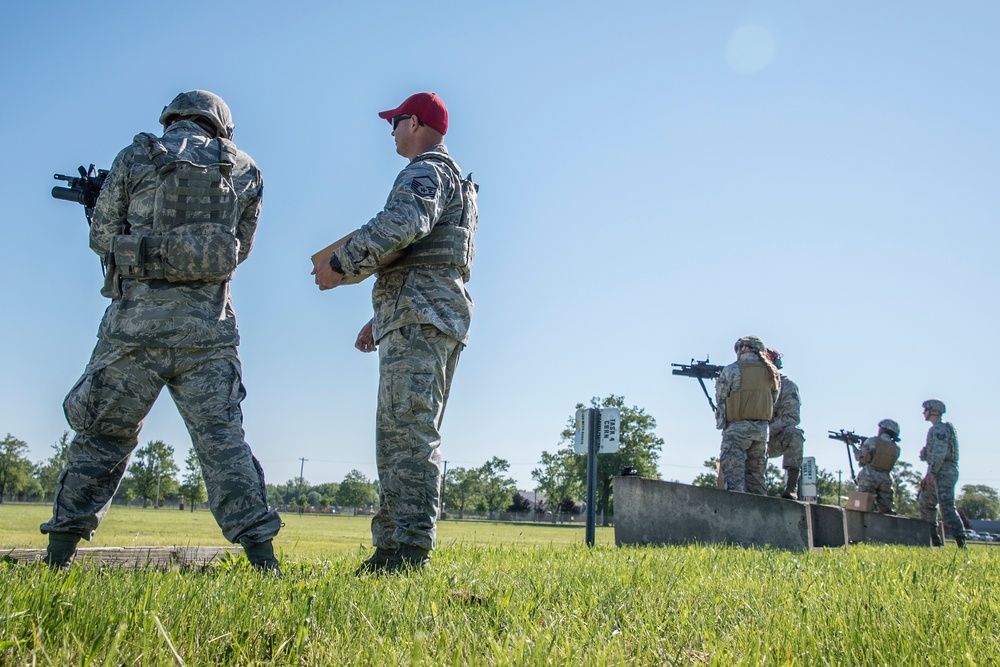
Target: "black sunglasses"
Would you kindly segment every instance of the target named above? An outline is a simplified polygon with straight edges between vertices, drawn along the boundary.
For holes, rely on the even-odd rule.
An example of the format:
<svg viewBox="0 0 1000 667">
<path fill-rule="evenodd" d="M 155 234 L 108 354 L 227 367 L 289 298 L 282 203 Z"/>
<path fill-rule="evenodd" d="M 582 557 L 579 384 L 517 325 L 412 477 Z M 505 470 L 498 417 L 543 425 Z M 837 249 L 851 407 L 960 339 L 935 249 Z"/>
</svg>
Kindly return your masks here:
<svg viewBox="0 0 1000 667">
<path fill-rule="evenodd" d="M 408 119 L 412 117 L 412 115 L 399 115 L 391 118 L 393 132 L 395 131 L 399 123 L 404 120 Z M 421 126 L 426 125 L 418 118 L 418 124 Z"/>
</svg>

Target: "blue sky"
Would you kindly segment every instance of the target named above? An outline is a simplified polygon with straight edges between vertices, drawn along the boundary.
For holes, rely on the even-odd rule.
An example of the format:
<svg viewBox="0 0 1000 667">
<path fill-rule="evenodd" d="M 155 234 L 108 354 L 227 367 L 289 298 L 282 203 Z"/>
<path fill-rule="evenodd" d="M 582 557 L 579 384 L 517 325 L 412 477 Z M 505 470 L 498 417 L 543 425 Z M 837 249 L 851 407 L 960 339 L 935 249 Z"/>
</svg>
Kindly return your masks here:
<svg viewBox="0 0 1000 667">
<path fill-rule="evenodd" d="M 449 149 L 481 185 L 477 265 L 469 288 L 477 304 L 471 338 L 458 370 L 444 425 L 443 457 L 450 467 L 474 467 L 497 455 L 510 461 L 512 475 L 527 489 L 542 450 L 554 451 L 575 403 L 614 393 L 654 415 L 663 441 L 661 478 L 689 482 L 720 446 L 713 418 L 695 381 L 670 376 L 670 363 L 705 357 L 728 364 L 734 340 L 752 332 L 785 353 L 786 372 L 801 388 L 806 449 L 822 469 L 847 471 L 846 453 L 825 431 L 844 427 L 868 434 L 887 416 L 901 423 L 903 459 L 915 464 L 926 433 L 920 403 L 931 396 L 946 401 L 962 445 L 960 484 L 1000 485 L 1000 457 L 992 427 L 1000 368 L 996 354 L 1000 145 L 996 80 L 1000 7 L 992 2 L 937 3 L 655 2 L 358 3 L 250 1 L 164 7 L 142 2 L 18 4 L 5 9 L 0 34 L 3 160 L 0 169 L 4 240 L 0 248 L 0 431 L 29 442 L 31 459 L 43 460 L 66 427 L 60 404 L 88 360 L 104 307 L 98 258 L 89 250 L 82 208 L 50 198 L 51 176 L 93 162 L 105 168 L 138 131 L 157 131 L 159 110 L 178 92 L 200 87 L 221 94 L 233 110 L 236 143 L 258 161 L 265 178 L 265 202 L 254 251 L 233 282 L 248 397 L 244 403 L 246 434 L 271 483 L 298 477 L 302 457 L 308 482 L 340 481 L 352 467 L 375 477 L 373 442 L 377 359 L 353 350 L 354 335 L 370 316 L 370 282 L 320 294 L 310 278 L 308 255 L 364 223 L 380 209 L 402 161 L 378 112 L 421 90 L 438 92 L 450 109 Z M 145 424 L 139 442 L 162 438 L 183 458 L 190 441 L 172 404 L 163 394 Z"/>
</svg>

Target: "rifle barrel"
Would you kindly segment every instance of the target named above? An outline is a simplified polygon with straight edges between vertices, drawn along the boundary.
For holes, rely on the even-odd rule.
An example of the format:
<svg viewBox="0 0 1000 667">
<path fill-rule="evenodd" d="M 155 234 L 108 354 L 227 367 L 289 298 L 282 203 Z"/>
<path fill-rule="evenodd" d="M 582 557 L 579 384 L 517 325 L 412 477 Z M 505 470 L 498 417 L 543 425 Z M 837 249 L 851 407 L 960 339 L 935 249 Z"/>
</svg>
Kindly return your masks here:
<svg viewBox="0 0 1000 667">
<path fill-rule="evenodd" d="M 86 200 L 86 193 L 82 190 L 58 186 L 52 188 L 51 194 L 53 198 L 78 203 L 85 206 Z"/>
</svg>

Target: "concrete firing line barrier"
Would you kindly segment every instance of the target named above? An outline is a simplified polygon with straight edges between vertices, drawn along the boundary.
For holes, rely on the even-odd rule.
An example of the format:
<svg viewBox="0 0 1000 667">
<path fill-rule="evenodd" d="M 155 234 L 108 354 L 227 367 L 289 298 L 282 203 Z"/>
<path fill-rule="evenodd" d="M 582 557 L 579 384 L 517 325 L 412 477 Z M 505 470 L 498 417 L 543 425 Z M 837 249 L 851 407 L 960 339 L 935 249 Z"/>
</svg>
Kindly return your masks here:
<svg viewBox="0 0 1000 667">
<path fill-rule="evenodd" d="M 621 545 L 708 543 L 722 543 L 746 546 L 765 546 L 793 550 L 829 547 L 845 548 L 848 544 L 861 542 L 920 546 L 930 546 L 932 524 L 913 518 L 849 510 L 839 507 L 806 503 L 771 497 L 739 493 L 632 476 L 614 478 L 616 544 Z"/>
</svg>

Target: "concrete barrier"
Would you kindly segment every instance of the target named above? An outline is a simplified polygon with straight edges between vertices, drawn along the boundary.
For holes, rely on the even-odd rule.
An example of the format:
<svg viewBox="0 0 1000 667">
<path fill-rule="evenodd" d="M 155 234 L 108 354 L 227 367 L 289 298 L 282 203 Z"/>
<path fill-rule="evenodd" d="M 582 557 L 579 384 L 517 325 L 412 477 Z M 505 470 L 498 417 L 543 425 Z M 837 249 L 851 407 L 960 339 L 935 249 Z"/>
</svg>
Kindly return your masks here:
<svg viewBox="0 0 1000 667">
<path fill-rule="evenodd" d="M 816 504 L 808 504 L 811 515 L 813 540 L 812 544 L 814 548 L 833 547 L 847 547 L 849 541 L 847 523 L 844 509 L 840 507 Z"/>
<path fill-rule="evenodd" d="M 920 519 L 872 512 L 862 512 L 851 510 L 845 510 L 849 542 L 854 543 L 876 543 L 921 546 L 930 546 L 932 533 L 933 525 Z"/>
<path fill-rule="evenodd" d="M 725 491 L 677 483 L 627 476 L 614 478 L 615 536 L 617 545 L 705 543 L 724 543 L 745 546 L 768 546 L 792 550 L 809 550 L 813 545 L 813 513 L 809 504 L 777 498 Z M 833 513 L 822 512 L 824 542 L 836 543 Z"/>
</svg>

